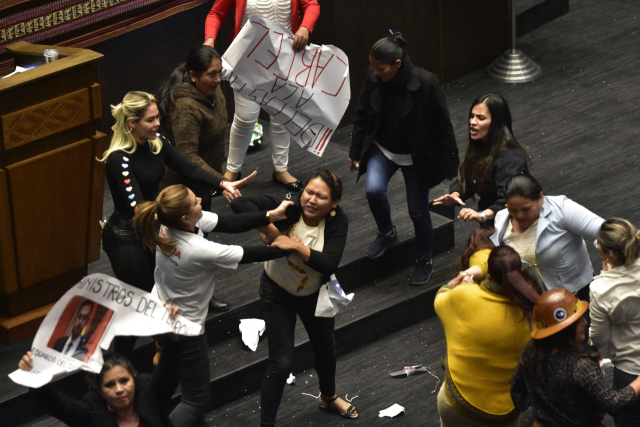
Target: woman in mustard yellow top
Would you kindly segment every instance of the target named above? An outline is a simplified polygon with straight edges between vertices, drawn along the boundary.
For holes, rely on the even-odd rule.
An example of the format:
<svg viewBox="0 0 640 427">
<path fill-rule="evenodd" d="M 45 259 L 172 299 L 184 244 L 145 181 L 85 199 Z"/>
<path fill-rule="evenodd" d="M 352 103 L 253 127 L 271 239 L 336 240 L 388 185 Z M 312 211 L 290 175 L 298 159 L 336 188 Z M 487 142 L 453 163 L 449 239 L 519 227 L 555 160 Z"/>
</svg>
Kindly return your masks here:
<svg viewBox="0 0 640 427">
<path fill-rule="evenodd" d="M 447 355 L 445 371 L 445 379 L 438 395 L 438 409 L 443 427 L 456 426 L 519 426 L 519 414 L 515 409 L 510 393 L 512 373 L 518 362 L 521 350 L 530 339 L 532 310 L 538 295 L 529 285 L 521 268 L 520 257 L 511 247 L 501 245 L 492 250 L 488 260 L 488 277 L 481 284 L 463 283 L 464 278 L 450 282 L 438 291 L 435 301 L 435 309 L 444 327 L 447 344 Z"/>
</svg>

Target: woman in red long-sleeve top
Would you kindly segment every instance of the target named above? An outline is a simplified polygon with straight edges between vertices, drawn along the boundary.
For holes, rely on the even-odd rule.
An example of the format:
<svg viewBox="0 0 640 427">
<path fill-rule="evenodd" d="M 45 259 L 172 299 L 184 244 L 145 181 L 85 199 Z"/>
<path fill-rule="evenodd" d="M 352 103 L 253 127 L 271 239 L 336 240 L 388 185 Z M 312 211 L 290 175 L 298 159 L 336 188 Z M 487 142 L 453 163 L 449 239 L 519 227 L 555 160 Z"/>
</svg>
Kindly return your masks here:
<svg viewBox="0 0 640 427">
<path fill-rule="evenodd" d="M 320 7 L 316 0 L 216 0 L 206 19 L 204 44 L 213 47 L 221 25 L 231 10 L 235 7 L 233 38 L 237 35 L 250 16 L 257 15 L 282 25 L 294 33 L 293 47 L 296 52 L 305 48 L 320 13 Z M 234 93 L 235 103 L 235 114 L 230 136 L 229 156 L 225 175 L 226 179 L 236 178 L 239 174 L 252 137 L 254 126 L 258 118 L 260 107 L 257 103 L 248 100 Z M 303 184 L 287 171 L 290 138 L 287 130 L 270 116 L 272 156 L 274 168 L 273 181 L 283 185 L 290 191 L 301 191 Z"/>
</svg>

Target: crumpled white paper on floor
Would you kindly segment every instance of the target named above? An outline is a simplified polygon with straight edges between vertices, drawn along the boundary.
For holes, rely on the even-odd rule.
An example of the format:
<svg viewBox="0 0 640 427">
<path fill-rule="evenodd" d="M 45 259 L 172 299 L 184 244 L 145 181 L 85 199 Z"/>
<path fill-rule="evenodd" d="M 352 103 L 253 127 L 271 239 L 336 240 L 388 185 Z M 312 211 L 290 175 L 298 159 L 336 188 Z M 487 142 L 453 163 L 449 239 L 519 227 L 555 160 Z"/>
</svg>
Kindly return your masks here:
<svg viewBox="0 0 640 427">
<path fill-rule="evenodd" d="M 290 375 L 288 379 L 286 380 L 287 384 L 291 385 L 295 384 L 296 380 L 296 378 L 291 372 Z"/>
<path fill-rule="evenodd" d="M 242 339 L 245 345 L 255 352 L 257 349 L 259 338 L 265 331 L 265 321 L 261 319 L 241 319 L 240 322 L 239 329 L 242 335 Z"/>
<path fill-rule="evenodd" d="M 379 417 L 387 417 L 392 418 L 402 413 L 404 413 L 404 407 L 398 404 L 395 404 L 390 407 L 384 410 L 379 411 Z"/>
</svg>

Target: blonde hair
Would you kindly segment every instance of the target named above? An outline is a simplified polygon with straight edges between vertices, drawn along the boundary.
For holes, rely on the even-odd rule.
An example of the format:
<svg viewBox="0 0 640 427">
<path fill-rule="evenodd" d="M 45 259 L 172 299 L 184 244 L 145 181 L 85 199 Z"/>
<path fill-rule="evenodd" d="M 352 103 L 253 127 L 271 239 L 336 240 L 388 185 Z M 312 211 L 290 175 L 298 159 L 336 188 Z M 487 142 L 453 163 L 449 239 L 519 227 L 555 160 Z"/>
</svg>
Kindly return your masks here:
<svg viewBox="0 0 640 427">
<path fill-rule="evenodd" d="M 156 98 L 152 95 L 148 93 L 139 91 L 133 91 L 126 94 L 121 103 L 115 106 L 111 106 L 112 115 L 116 119 L 116 123 L 110 128 L 114 131 L 109 148 L 105 151 L 100 161 L 106 161 L 110 154 L 116 151 L 121 150 L 129 154 L 135 153 L 137 147 L 137 143 L 131 133 L 132 129 L 129 124 L 129 120 L 139 121 L 144 115 L 151 104 L 157 104 Z M 162 147 L 162 143 L 159 137 L 148 142 L 151 144 L 151 150 L 154 154 L 158 154 Z"/>
<path fill-rule="evenodd" d="M 617 218 L 609 218 L 603 223 L 598 234 L 597 242 L 604 252 L 611 252 L 614 256 L 620 265 L 628 266 L 636 260 L 640 254 L 640 233 L 635 226 L 625 219 Z"/>
<path fill-rule="evenodd" d="M 173 253 L 175 241 L 171 240 L 167 240 L 159 235 L 156 221 L 163 225 L 171 228 L 180 229 L 182 225 L 182 217 L 190 212 L 190 208 L 191 202 L 189 198 L 189 190 L 183 184 L 169 186 L 161 191 L 155 201 L 145 202 L 140 205 L 132 220 L 134 228 L 141 231 L 143 239 L 144 246 L 152 251 L 158 249 L 163 253 L 168 255 Z"/>
</svg>

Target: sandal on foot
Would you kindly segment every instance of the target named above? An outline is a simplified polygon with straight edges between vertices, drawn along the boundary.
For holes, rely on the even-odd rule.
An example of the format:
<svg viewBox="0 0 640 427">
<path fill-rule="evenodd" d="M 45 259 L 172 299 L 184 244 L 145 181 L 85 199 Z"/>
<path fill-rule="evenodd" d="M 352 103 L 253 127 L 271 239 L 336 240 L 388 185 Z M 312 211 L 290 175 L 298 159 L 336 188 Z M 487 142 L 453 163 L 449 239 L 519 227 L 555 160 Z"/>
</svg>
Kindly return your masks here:
<svg viewBox="0 0 640 427">
<path fill-rule="evenodd" d="M 330 405 L 337 400 L 339 396 L 336 396 L 331 399 L 328 399 L 321 396 L 322 400 L 326 402 L 327 406 L 322 406 L 322 404 L 319 405 L 319 409 L 325 411 L 335 413 L 339 415 L 344 418 L 351 419 L 358 419 L 359 413 L 354 416 L 354 412 L 357 412 L 356 406 L 350 405 L 344 414 L 338 411 L 340 410 Z"/>
</svg>

